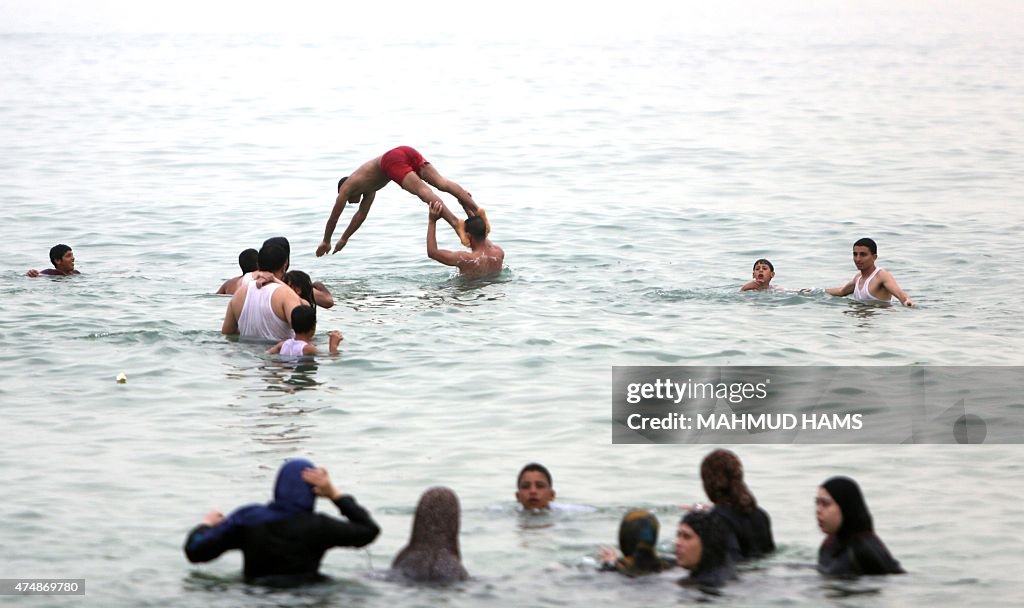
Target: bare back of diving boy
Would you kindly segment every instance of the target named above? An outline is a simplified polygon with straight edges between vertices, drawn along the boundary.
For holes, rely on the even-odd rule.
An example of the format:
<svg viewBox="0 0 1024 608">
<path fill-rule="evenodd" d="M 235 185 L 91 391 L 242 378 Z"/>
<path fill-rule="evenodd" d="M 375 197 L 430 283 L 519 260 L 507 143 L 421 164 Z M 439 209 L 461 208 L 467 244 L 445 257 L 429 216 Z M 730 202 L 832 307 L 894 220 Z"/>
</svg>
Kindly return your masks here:
<svg viewBox="0 0 1024 608">
<path fill-rule="evenodd" d="M 442 200 L 428 185 L 455 196 L 469 217 L 480 215 L 486 221 L 486 216 L 473 200 L 470 194 L 458 184 L 441 176 L 434 166 L 423 158 L 421 154 L 411 147 L 401 146 L 363 164 L 349 176 L 339 181 L 337 198 L 326 225 L 323 240 L 317 248 L 316 255 L 320 257 L 329 251 L 332 236 L 346 203 L 358 204 L 360 208 L 356 212 L 334 248 L 333 254 L 341 250 L 365 219 L 378 191 L 393 181 L 428 205 Z M 464 245 L 469 246 L 469 241 L 462 229 L 462 223 L 445 207 L 441 216 L 459 235 Z"/>
<path fill-rule="evenodd" d="M 470 242 L 471 252 L 457 252 L 438 248 L 436 240 L 436 223 L 445 210 L 443 203 L 437 201 L 430 204 L 429 218 L 427 232 L 427 256 L 445 265 L 458 267 L 462 275 L 475 277 L 500 273 L 503 267 L 504 251 L 488 239 L 485 219 L 479 216 L 470 218 L 465 221 L 465 231 Z"/>
</svg>

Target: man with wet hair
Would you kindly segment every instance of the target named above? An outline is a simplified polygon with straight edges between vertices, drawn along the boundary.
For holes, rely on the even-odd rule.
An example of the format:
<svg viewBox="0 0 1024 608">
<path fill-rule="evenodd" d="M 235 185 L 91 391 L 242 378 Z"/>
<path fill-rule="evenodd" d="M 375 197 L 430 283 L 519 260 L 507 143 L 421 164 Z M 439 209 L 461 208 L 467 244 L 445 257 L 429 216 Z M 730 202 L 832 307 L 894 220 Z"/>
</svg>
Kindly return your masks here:
<svg viewBox="0 0 1024 608">
<path fill-rule="evenodd" d="M 841 287 L 825 289 L 826 293 L 835 296 L 844 296 L 852 294 L 855 300 L 867 303 L 889 303 L 894 296 L 905 306 L 914 306 L 911 298 L 900 288 L 892 274 L 876 265 L 877 255 L 877 244 L 871 238 L 861 238 L 853 244 L 853 261 L 859 271 L 850 282 Z"/>
<path fill-rule="evenodd" d="M 261 286 L 255 281 L 242 284 L 231 298 L 225 314 L 221 332 L 226 335 L 233 335 L 237 334 L 241 337 L 279 342 L 294 337 L 290 323 L 292 310 L 303 303 L 296 293 L 282 282 L 288 259 L 287 252 L 280 246 L 272 244 L 262 246 L 258 255 L 259 268 L 272 274 L 275 281 Z"/>
<path fill-rule="evenodd" d="M 251 248 L 243 250 L 239 255 L 238 260 L 242 275 L 229 279 L 223 283 L 216 293 L 219 295 L 232 295 L 238 288 L 246 274 L 250 273 L 258 269 L 258 250 Z"/>
<path fill-rule="evenodd" d="M 324 284 L 320 281 L 316 281 L 311 283 L 316 306 L 327 309 L 334 307 L 334 300 L 332 295 Z M 280 246 L 286 251 L 288 258 L 285 268 L 286 273 L 290 268 L 290 244 L 287 238 L 283 236 L 277 236 L 266 239 L 262 245 L 274 244 Z"/>
<path fill-rule="evenodd" d="M 548 510 L 555 497 L 551 474 L 546 467 L 533 461 L 522 468 L 517 478 L 517 489 L 515 493 L 516 499 L 525 510 Z"/>
<path fill-rule="evenodd" d="M 82 274 L 75 269 L 75 258 L 71 247 L 64 244 L 58 244 L 51 248 L 49 254 L 50 260 L 54 267 L 53 269 L 48 268 L 41 271 L 34 269 L 29 269 L 25 276 L 31 277 L 46 276 L 65 276 Z"/>
<path fill-rule="evenodd" d="M 504 251 L 487 239 L 487 228 L 485 219 L 480 216 L 469 217 L 464 224 L 469 241 L 470 252 L 458 252 L 438 248 L 436 240 L 436 222 L 443 215 L 444 205 L 438 200 L 430 205 L 427 235 L 427 256 L 445 265 L 457 267 L 462 275 L 473 276 L 495 275 L 501 272 L 503 267 Z"/>
<path fill-rule="evenodd" d="M 435 203 L 441 204 L 440 216 L 456 231 L 464 245 L 469 246 L 469 240 L 462 231 L 461 223 L 441 202 L 441 198 L 429 187 L 432 186 L 455 197 L 469 217 L 482 216 L 486 223 L 486 216 L 474 201 L 471 195 L 458 184 L 442 176 L 432 164 L 424 159 L 419 152 L 408 146 L 400 146 L 366 162 L 350 175 L 338 181 L 338 194 L 334 206 L 327 222 L 322 241 L 316 251 L 317 258 L 330 251 L 332 236 L 339 218 L 347 203 L 360 205 L 332 252 L 340 252 L 365 219 L 378 191 L 393 181 L 405 190 L 415 195 L 428 205 Z"/>
</svg>

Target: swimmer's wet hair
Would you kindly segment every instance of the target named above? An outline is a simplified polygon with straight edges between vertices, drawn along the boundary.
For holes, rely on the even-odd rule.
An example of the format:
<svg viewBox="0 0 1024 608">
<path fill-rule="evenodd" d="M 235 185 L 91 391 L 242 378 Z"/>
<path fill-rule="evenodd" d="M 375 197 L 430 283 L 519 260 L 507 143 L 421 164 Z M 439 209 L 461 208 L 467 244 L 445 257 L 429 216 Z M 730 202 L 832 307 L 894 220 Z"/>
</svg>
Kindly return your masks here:
<svg viewBox="0 0 1024 608">
<path fill-rule="evenodd" d="M 285 251 L 286 255 L 290 257 L 290 244 L 287 238 L 283 236 L 275 236 L 268 239 L 264 241 L 263 246 L 270 245 L 276 245 L 280 247 Z"/>
<path fill-rule="evenodd" d="M 62 259 L 67 252 L 72 250 L 72 248 L 64 244 L 58 244 L 51 248 L 49 254 L 51 262 L 56 267 L 57 262 Z"/>
<path fill-rule="evenodd" d="M 292 328 L 296 334 L 300 334 L 307 333 L 315 328 L 316 324 L 316 317 L 314 309 L 310 306 L 304 305 L 299 305 L 292 310 L 291 321 Z"/>
<path fill-rule="evenodd" d="M 338 192 L 340 193 L 341 188 L 343 184 L 348 178 L 348 176 L 341 178 L 338 183 L 337 188 Z"/>
<path fill-rule="evenodd" d="M 471 236 L 479 240 L 485 239 L 487 235 L 486 224 L 485 220 L 479 216 L 474 216 L 465 220 L 464 227 L 467 233 Z"/>
<path fill-rule="evenodd" d="M 856 241 L 853 245 L 853 247 L 862 246 L 868 248 L 873 255 L 877 255 L 877 245 L 875 241 L 870 238 L 865 237 Z"/>
<path fill-rule="evenodd" d="M 270 272 L 276 272 L 283 269 L 288 261 L 288 254 L 281 246 L 274 244 L 265 244 L 258 253 L 258 262 L 259 270 Z"/>
<path fill-rule="evenodd" d="M 771 272 L 774 272 L 774 267 L 772 263 L 766 259 L 762 258 L 755 261 L 753 265 L 754 270 L 758 264 L 764 264 L 768 266 Z"/>
<path fill-rule="evenodd" d="M 258 251 L 253 248 L 243 250 L 239 255 L 238 262 L 243 274 L 249 273 L 258 269 Z"/>
<path fill-rule="evenodd" d="M 548 469 L 544 466 L 536 462 L 532 462 L 524 466 L 519 473 L 517 479 L 517 487 L 518 487 L 523 475 L 527 472 L 533 471 L 541 473 L 546 478 L 549 487 L 553 488 L 553 482 L 552 477 Z"/>
</svg>

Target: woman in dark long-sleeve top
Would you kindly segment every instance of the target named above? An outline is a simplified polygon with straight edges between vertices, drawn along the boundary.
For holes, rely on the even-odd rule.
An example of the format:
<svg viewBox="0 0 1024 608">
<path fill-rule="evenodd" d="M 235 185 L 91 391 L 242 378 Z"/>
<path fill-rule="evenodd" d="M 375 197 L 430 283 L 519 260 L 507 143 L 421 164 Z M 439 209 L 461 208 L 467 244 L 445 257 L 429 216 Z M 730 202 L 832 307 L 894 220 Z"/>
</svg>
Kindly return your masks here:
<svg viewBox="0 0 1024 608">
<path fill-rule="evenodd" d="M 832 477 L 818 488 L 816 500 L 816 515 L 819 528 L 827 535 L 819 550 L 818 569 L 823 574 L 837 576 L 896 574 L 905 572 L 874 531 L 872 518 L 860 489 L 855 481 L 846 477 Z"/>
<path fill-rule="evenodd" d="M 266 505 L 258 504 L 241 507 L 225 518 L 221 513 L 212 510 L 188 535 L 184 547 L 187 558 L 193 563 L 211 561 L 230 549 L 241 549 L 244 556 L 244 576 L 248 582 L 276 585 L 292 585 L 321 579 L 319 565 L 326 550 L 336 546 L 362 547 L 370 543 L 378 536 L 380 529 L 365 509 L 350 495 L 345 494 L 334 486 L 326 470 L 314 466 L 309 460 L 295 459 L 285 463 L 279 471 L 275 485 L 274 500 Z M 331 499 L 345 520 L 313 512 L 316 495 Z"/>
</svg>

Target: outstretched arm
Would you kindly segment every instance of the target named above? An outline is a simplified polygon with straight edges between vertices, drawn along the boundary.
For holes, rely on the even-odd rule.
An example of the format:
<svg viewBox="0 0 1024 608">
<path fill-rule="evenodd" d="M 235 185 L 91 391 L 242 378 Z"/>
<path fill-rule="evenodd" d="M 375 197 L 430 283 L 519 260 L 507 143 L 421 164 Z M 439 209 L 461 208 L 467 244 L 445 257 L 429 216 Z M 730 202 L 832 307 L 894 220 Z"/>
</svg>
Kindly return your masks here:
<svg viewBox="0 0 1024 608">
<path fill-rule="evenodd" d="M 321 257 L 330 250 L 330 242 L 338 221 L 348 201 L 348 193 L 344 185 L 339 192 L 325 228 L 323 239 L 316 251 L 317 257 Z"/>
<path fill-rule="evenodd" d="M 846 296 L 853 293 L 855 285 L 853 279 L 845 285 L 841 287 L 829 288 L 825 289 L 825 292 L 831 295 L 836 296 Z"/>
<path fill-rule="evenodd" d="M 279 354 L 282 347 L 284 341 L 281 341 L 266 351 L 265 350 L 266 354 Z"/>
<path fill-rule="evenodd" d="M 436 224 L 438 219 L 442 214 L 445 208 L 442 202 L 436 201 L 430 205 L 430 209 L 427 232 L 427 253 L 428 257 L 446 265 L 453 266 L 457 266 L 462 259 L 463 254 L 447 250 L 439 249 L 436 240 Z"/>
<path fill-rule="evenodd" d="M 348 226 L 339 240 L 333 252 L 336 253 L 345 247 L 349 239 L 362 224 L 366 218 L 375 197 L 375 193 L 371 193 L 363 196 L 360 202 L 359 208 L 352 218 Z"/>
<path fill-rule="evenodd" d="M 913 303 L 909 296 L 902 290 L 892 275 L 888 271 L 884 271 L 881 285 L 891 293 L 905 306 L 912 307 Z"/>
</svg>

